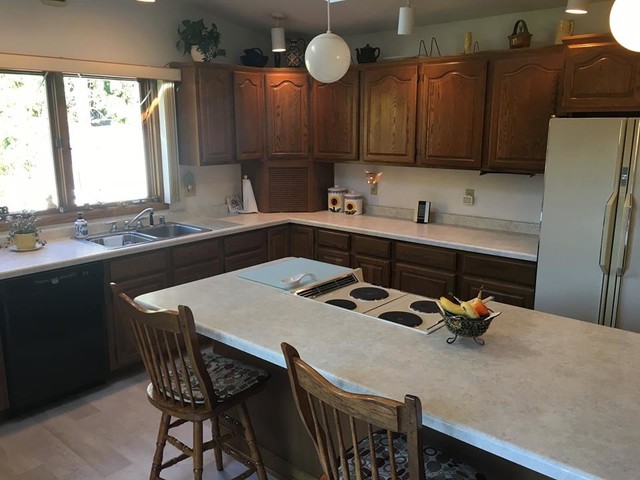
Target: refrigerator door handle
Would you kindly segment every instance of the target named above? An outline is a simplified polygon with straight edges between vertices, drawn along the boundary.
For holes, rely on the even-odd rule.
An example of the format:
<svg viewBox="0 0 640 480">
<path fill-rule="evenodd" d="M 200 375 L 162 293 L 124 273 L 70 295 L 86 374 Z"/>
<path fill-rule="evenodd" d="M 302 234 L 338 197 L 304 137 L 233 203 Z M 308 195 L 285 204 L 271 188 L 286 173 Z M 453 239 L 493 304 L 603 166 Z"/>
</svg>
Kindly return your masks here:
<svg viewBox="0 0 640 480">
<path fill-rule="evenodd" d="M 629 192 L 626 196 L 623 209 L 624 213 L 622 225 L 624 229 L 624 237 L 620 243 L 618 255 L 618 265 L 616 271 L 616 275 L 619 277 L 623 276 L 626 267 L 625 262 L 626 253 L 628 246 L 628 241 L 633 205 L 633 195 Z"/>
<path fill-rule="evenodd" d="M 617 202 L 618 192 L 613 192 L 605 205 L 605 210 L 602 234 L 600 256 L 600 268 L 604 274 L 608 274 L 610 269 L 611 255 L 611 251 L 613 246 L 615 209 Z"/>
</svg>

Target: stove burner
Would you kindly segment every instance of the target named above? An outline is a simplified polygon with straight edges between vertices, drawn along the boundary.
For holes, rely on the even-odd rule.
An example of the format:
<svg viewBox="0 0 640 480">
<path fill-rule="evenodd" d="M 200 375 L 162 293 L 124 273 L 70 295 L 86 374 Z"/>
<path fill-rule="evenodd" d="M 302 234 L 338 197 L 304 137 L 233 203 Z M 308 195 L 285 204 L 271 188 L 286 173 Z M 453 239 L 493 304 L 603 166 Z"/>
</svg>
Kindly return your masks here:
<svg viewBox="0 0 640 480">
<path fill-rule="evenodd" d="M 378 318 L 410 327 L 416 327 L 422 324 L 422 320 L 419 316 L 409 312 L 397 311 L 390 311 L 380 314 Z"/>
<path fill-rule="evenodd" d="M 439 313 L 439 310 L 435 301 L 429 300 L 425 300 L 421 301 L 417 301 L 412 303 L 409 308 L 417 312 L 422 313 Z"/>
<path fill-rule="evenodd" d="M 350 300 L 344 299 L 332 299 L 325 302 L 325 303 L 343 308 L 349 310 L 353 310 L 357 308 L 357 307 L 356 303 Z"/>
<path fill-rule="evenodd" d="M 381 300 L 387 298 L 390 294 L 385 290 L 380 288 L 372 287 L 362 287 L 354 289 L 350 292 L 350 296 L 356 299 L 362 300 L 369 301 Z"/>
</svg>

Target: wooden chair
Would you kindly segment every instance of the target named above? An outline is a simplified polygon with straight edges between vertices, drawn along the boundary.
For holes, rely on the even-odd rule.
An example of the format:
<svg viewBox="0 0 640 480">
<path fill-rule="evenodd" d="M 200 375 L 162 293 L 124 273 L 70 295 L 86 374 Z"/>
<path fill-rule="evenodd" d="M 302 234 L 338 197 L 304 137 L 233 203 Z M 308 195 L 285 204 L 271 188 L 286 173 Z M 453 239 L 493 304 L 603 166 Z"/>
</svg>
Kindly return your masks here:
<svg viewBox="0 0 640 480">
<path fill-rule="evenodd" d="M 296 406 L 303 422 L 315 445 L 323 472 L 322 480 L 337 480 L 366 479 L 381 480 L 464 479 L 486 480 L 484 475 L 474 471 L 471 467 L 457 462 L 431 447 L 423 447 L 420 434 L 421 422 L 421 404 L 419 398 L 407 394 L 403 403 L 381 397 L 349 393 L 334 386 L 309 365 L 301 359 L 295 348 L 286 343 L 281 343 Z M 364 439 L 359 433 L 364 425 Z M 372 462 L 372 451 L 375 458 Z"/>
<path fill-rule="evenodd" d="M 118 301 L 118 314 L 125 316 L 131 327 L 138 349 L 151 382 L 147 389 L 148 399 L 162 414 L 149 480 L 162 480 L 159 472 L 187 458 L 192 457 L 194 480 L 202 480 L 203 466 L 203 452 L 213 449 L 218 470 L 222 470 L 222 450 L 249 466 L 248 470 L 234 479 L 246 478 L 256 471 L 259 480 L 268 480 L 259 452 L 245 401 L 261 390 L 269 376 L 263 370 L 208 352 L 201 352 L 196 335 L 193 314 L 187 306 L 179 306 L 177 311 L 149 311 L 140 307 L 115 284 L 111 283 L 112 290 Z M 193 444 L 191 448 L 169 434 L 169 430 L 187 422 L 193 422 Z M 229 439 L 242 433 L 248 445 L 250 457 L 227 444 Z M 163 463 L 164 447 L 168 442 L 183 453 Z M 211 420 L 212 440 L 203 443 L 203 424 L 204 420 Z M 236 421 L 226 413 L 236 406 L 238 411 L 240 422 Z M 229 432 L 221 436 L 220 420 L 229 424 Z"/>
</svg>

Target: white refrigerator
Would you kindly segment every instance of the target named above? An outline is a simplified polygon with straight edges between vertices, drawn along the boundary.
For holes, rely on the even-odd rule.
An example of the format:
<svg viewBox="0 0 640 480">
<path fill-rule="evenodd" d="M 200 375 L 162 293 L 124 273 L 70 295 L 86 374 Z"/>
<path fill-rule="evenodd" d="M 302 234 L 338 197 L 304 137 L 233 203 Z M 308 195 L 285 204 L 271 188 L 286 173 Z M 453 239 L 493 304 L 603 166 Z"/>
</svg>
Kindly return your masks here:
<svg viewBox="0 0 640 480">
<path fill-rule="evenodd" d="M 640 332 L 640 222 L 637 217 L 637 201 L 633 193 L 640 188 L 640 173 L 637 169 L 640 137 L 640 119 L 616 118 L 578 118 L 566 119 L 554 118 L 550 122 L 544 183 L 543 207 L 538 258 L 535 309 L 542 311 L 627 330 Z"/>
</svg>

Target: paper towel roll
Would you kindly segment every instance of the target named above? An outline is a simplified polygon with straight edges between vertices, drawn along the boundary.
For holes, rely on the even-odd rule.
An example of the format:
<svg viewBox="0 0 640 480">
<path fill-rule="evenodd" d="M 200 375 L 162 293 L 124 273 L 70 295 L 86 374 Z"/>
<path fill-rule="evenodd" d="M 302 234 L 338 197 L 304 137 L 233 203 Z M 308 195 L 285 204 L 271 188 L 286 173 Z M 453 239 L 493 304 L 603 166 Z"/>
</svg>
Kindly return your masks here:
<svg viewBox="0 0 640 480">
<path fill-rule="evenodd" d="M 243 209 L 240 213 L 258 213 L 258 209 L 251 182 L 246 174 L 242 180 L 242 187 Z"/>
</svg>

